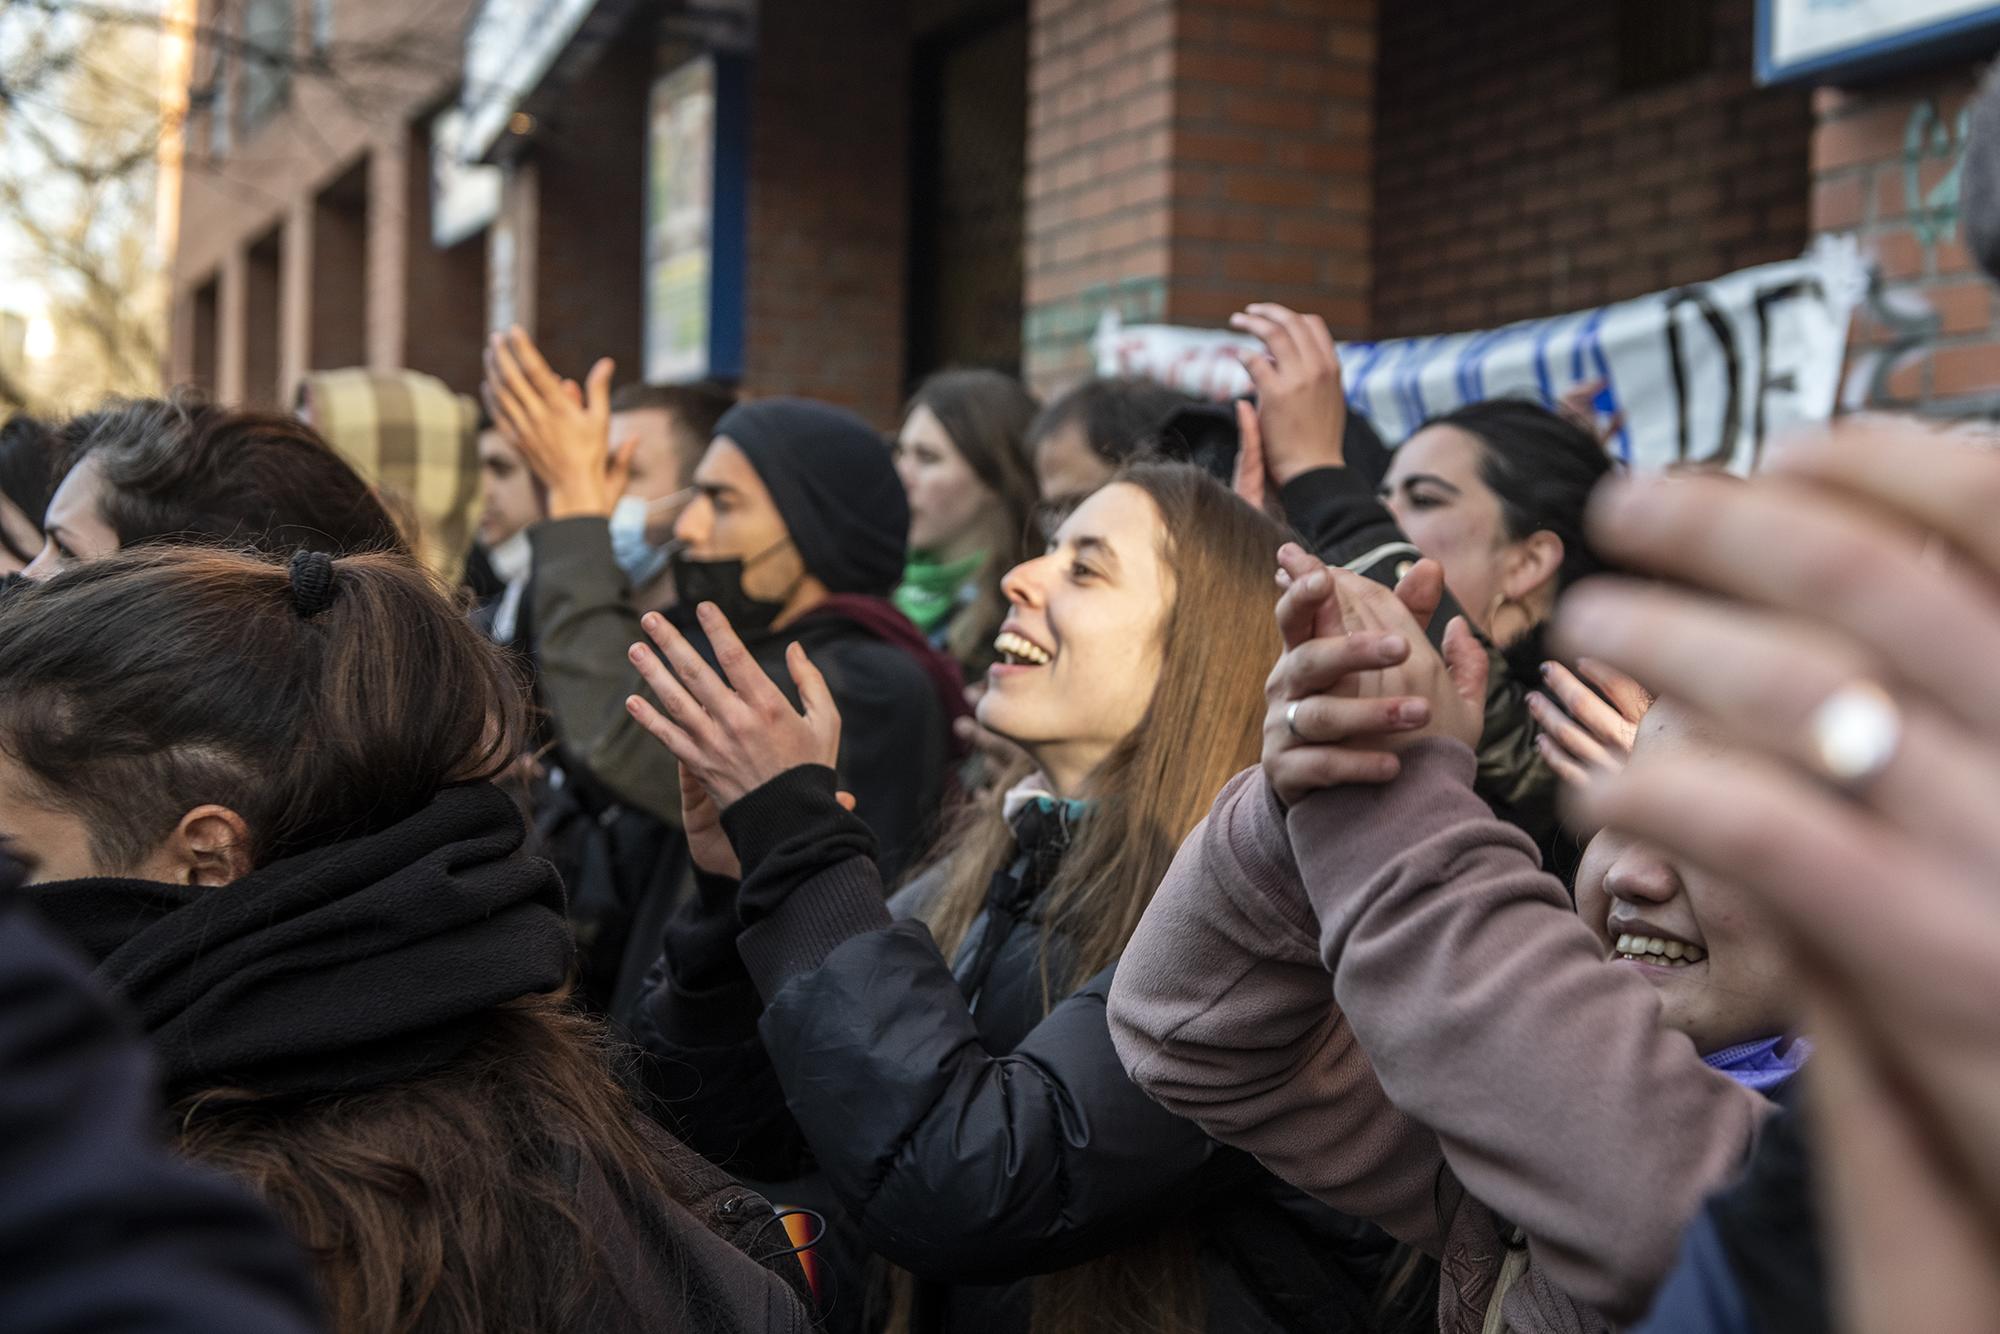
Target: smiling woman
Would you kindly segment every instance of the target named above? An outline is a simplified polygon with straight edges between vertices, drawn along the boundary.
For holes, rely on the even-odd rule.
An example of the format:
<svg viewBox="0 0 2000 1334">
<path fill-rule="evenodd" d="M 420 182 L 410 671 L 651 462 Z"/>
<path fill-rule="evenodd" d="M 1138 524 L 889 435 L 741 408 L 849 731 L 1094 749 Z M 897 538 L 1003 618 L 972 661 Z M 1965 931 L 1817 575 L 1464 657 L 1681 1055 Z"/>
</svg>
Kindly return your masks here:
<svg viewBox="0 0 2000 1334">
<path fill-rule="evenodd" d="M 1371 606 L 1409 649 L 1406 666 L 1328 673 L 1319 688 L 1344 698 L 1420 697 L 1452 729 L 1384 740 L 1361 726 L 1338 738 L 1315 726 L 1315 742 L 1392 750 L 1398 775 L 1384 786 L 1347 783 L 1303 791 L 1278 789 L 1269 748 L 1265 773 L 1236 779 L 1176 861 L 1133 938 L 1109 1003 L 1119 1053 L 1143 1088 L 1332 1205 L 1353 1209 L 1439 1258 L 1447 1287 L 1439 1292 L 1443 1328 L 1553 1331 L 1625 1324 L 1643 1314 L 1704 1196 L 1735 1178 L 1772 1090 L 1796 1074 L 1808 1049 L 1789 1035 L 1801 979 L 1766 923 L 1731 885 L 1616 833 L 1598 836 L 1579 882 L 1578 912 L 1519 831 L 1494 818 L 1472 788 L 1478 720 L 1395 595 L 1360 577 L 1335 570 L 1322 586 L 1351 625 Z M 1713 751 L 1718 744 L 1682 708 L 1657 705 L 1640 732 L 1634 764 Z M 1273 676 L 1274 689 L 1322 647 L 1312 640 L 1290 650 Z"/>
<path fill-rule="evenodd" d="M 836 724 L 805 660 L 791 664 L 807 706 L 801 718 L 713 632 L 730 687 L 661 629 L 671 671 L 642 653 L 642 669 L 669 710 L 648 723 L 705 787 L 689 807 L 690 851 L 709 875 L 702 895 L 672 928 L 639 1031 L 696 1147 L 713 1148 L 762 1180 L 797 1180 L 797 1193 L 833 1192 L 876 1255 L 906 1271 L 888 1330 L 1055 1334 L 1122 1329 L 1178 1334 L 1221 1328 L 1246 1334 L 1374 1328 L 1369 1298 L 1386 1242 L 1315 1206 L 1141 1093 L 1119 1067 L 1104 1020 L 1104 997 L 1132 929 L 1176 852 L 1227 779 L 1257 755 L 1264 677 L 1276 657 L 1276 524 L 1190 466 L 1132 466 L 1076 509 L 1045 554 L 1016 567 L 1003 582 L 1011 604 L 980 718 L 1027 753 L 1010 786 L 967 808 L 925 872 L 885 907 L 865 827 L 843 809 L 823 757 Z M 754 985 L 755 1011 L 717 1010 Z M 716 1031 L 752 1034 L 737 1046 L 717 1046 Z"/>
</svg>

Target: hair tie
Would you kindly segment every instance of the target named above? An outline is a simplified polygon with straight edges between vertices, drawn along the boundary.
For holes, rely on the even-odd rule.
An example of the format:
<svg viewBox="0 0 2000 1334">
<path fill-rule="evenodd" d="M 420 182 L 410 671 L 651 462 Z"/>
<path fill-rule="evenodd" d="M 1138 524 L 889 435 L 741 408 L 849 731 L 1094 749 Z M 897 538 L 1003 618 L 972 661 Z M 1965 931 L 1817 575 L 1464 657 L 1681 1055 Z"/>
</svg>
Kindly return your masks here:
<svg viewBox="0 0 2000 1334">
<path fill-rule="evenodd" d="M 290 577 L 293 605 L 300 618 L 308 619 L 326 610 L 333 602 L 336 590 L 332 558 L 324 552 L 301 550 L 294 554 L 290 563 Z"/>
</svg>

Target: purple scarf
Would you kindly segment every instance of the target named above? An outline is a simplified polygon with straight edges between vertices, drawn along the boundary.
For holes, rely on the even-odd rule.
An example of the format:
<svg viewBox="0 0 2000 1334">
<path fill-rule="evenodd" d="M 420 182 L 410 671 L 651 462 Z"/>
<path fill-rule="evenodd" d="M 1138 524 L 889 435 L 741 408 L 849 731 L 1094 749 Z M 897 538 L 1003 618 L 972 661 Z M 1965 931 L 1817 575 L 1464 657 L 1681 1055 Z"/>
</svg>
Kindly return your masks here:
<svg viewBox="0 0 2000 1334">
<path fill-rule="evenodd" d="M 1810 1044 L 1802 1038 L 1775 1037 L 1734 1046 L 1703 1056 L 1704 1062 L 1752 1090 L 1767 1093 L 1785 1083 L 1801 1069 L 1810 1054 Z"/>
</svg>

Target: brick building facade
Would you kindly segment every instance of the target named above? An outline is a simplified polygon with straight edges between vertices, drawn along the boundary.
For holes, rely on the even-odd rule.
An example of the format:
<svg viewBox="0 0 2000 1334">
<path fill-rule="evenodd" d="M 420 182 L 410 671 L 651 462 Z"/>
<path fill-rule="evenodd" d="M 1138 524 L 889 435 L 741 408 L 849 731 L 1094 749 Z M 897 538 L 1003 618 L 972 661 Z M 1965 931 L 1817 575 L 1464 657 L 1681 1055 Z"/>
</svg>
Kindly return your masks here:
<svg viewBox="0 0 2000 1334">
<path fill-rule="evenodd" d="M 1475 328 L 1617 300 L 1796 254 L 1819 232 L 1855 232 L 1878 253 L 1888 305 L 1856 322 L 1856 363 L 1879 399 L 1951 409 L 1975 405 L 2000 376 L 1994 303 L 1953 235 L 1957 118 L 1977 68 L 1961 59 L 1854 92 L 1754 82 L 1752 0 L 1530 0 L 1503 6 L 1453 0 L 903 0 L 762 0 L 736 36 L 749 69 L 741 289 L 741 378 L 751 391 L 808 393 L 848 403 L 888 425 L 914 377 L 951 360 L 1004 364 L 1049 391 L 1089 371 L 1088 335 L 1107 308 L 1129 319 L 1216 326 L 1245 300 L 1268 296 L 1325 313 L 1341 335 L 1380 337 Z M 606 353 L 634 374 L 646 353 L 649 89 L 704 41 L 678 1 L 596 0 L 580 37 L 522 101 L 497 152 L 507 174 L 493 226 L 446 250 L 431 242 L 430 136 L 433 114 L 463 95 L 463 33 L 480 12 L 467 0 L 424 8 L 424 42 L 411 45 L 409 9 L 380 0 L 252 0 L 242 11 L 295 4 L 288 31 L 301 67 L 262 124 L 245 125 L 247 73 L 199 56 L 169 370 L 229 397 L 281 401 L 306 368 L 411 365 L 471 390 L 484 328 L 518 318 L 573 372 Z M 310 58 L 330 33 L 332 59 L 386 43 L 436 54 L 387 62 L 366 83 L 316 76 Z M 1903 292 L 1923 295 L 1934 312 L 1889 317 Z"/>
</svg>

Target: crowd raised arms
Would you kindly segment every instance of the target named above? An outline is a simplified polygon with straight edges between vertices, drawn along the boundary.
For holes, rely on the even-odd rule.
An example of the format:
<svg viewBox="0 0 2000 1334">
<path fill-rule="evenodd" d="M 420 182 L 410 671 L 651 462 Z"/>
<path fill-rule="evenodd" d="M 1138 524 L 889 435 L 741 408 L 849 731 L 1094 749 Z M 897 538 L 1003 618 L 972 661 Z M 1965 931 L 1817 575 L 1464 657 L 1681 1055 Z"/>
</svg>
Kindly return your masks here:
<svg viewBox="0 0 2000 1334">
<path fill-rule="evenodd" d="M 1848 418 L 1774 445 L 1757 476 L 1632 476 L 1579 402 L 1472 401 L 1389 443 L 1347 402 L 1334 335 L 1315 314 L 1252 300 L 1233 318 L 1252 392 L 1213 404 L 1143 380 L 1087 379 L 1040 400 L 1000 371 L 952 368 L 917 382 L 896 421 L 717 383 L 620 385 L 616 365 L 554 366 L 518 327 L 490 338 L 477 399 L 415 372 L 315 372 L 286 417 L 176 393 L 0 425 L 0 1088 L 0 1328 L 416 1334 L 1379 1334 L 1977 1331 L 2000 1309 L 2000 843 L 1990 811 L 2000 787 L 2000 453 L 1910 419 Z M 1993 236 L 1991 105 L 1968 157 L 1975 236 Z"/>
</svg>

